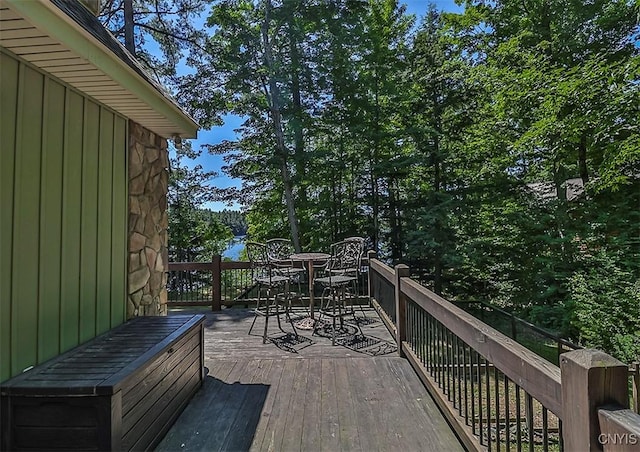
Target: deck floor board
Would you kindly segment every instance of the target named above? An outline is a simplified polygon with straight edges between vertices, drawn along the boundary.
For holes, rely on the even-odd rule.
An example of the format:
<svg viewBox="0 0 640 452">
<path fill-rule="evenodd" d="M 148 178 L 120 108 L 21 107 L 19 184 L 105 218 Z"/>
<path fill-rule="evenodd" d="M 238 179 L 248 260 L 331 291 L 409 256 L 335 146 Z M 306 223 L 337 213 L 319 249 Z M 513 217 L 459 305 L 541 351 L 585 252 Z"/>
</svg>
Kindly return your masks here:
<svg viewBox="0 0 640 452">
<path fill-rule="evenodd" d="M 353 324 L 347 328 L 355 339 L 342 345 L 331 346 L 330 334 L 312 335 L 310 331 L 299 331 L 309 342 L 298 343 L 278 330 L 275 318 L 269 324 L 269 338 L 275 340 L 262 344 L 263 319 L 259 318 L 251 335 L 247 335 L 254 313 L 244 309 L 226 309 L 220 312 L 208 312 L 205 324 L 205 364 L 208 370 L 205 383 L 158 446 L 156 450 L 259 451 L 450 451 L 463 450 L 451 429 L 407 361 L 394 352 L 393 339 L 373 310 L 367 310 L 365 320 L 360 320 L 364 339 Z M 283 323 L 285 331 L 291 332 L 291 325 Z M 357 312 L 358 318 L 363 319 L 363 313 Z"/>
</svg>

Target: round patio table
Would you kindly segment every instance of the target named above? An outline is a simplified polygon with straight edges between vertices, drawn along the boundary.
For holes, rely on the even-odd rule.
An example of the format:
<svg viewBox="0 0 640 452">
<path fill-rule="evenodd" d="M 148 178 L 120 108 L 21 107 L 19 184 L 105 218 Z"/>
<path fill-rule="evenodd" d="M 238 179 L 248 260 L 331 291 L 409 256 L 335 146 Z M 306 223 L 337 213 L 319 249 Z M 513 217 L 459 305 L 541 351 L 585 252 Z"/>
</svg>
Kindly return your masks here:
<svg viewBox="0 0 640 452">
<path fill-rule="evenodd" d="M 314 318 L 314 306 L 315 302 L 314 295 L 314 264 L 324 262 L 331 258 L 330 254 L 318 252 L 307 252 L 303 253 L 295 253 L 290 256 L 291 261 L 306 262 L 308 271 L 309 285 L 310 311 L 311 317 L 302 320 L 295 325 L 302 329 L 313 329 L 315 321 Z"/>
</svg>

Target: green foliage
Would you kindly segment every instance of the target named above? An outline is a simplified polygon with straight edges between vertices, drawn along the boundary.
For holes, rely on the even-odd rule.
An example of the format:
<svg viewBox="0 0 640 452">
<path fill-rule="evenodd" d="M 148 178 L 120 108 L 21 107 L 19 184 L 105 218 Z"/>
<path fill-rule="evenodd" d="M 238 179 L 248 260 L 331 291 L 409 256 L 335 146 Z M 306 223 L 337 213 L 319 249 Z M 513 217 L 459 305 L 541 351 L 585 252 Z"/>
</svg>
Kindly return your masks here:
<svg viewBox="0 0 640 452">
<path fill-rule="evenodd" d="M 584 255 L 585 269 L 573 274 L 570 280 L 570 295 L 573 306 L 573 323 L 578 330 L 582 341 L 616 356 L 627 363 L 637 359 L 640 354 L 640 280 L 631 272 L 621 267 L 615 254 L 603 248 L 590 255 Z"/>
<path fill-rule="evenodd" d="M 206 214 L 210 219 L 210 221 L 218 221 L 229 228 L 234 236 L 242 236 L 247 234 L 248 225 L 244 214 L 238 211 L 229 210 L 225 209 L 219 212 L 214 212 L 207 209 Z"/>
<path fill-rule="evenodd" d="M 464 204 L 456 213 L 454 230 L 458 265 L 450 274 L 447 289 L 458 297 L 483 298 L 515 310 L 535 322 L 584 341 L 584 345 L 600 347 L 624 360 L 637 357 L 639 351 L 630 339 L 637 335 L 637 308 L 629 318 L 617 315 L 638 300 L 631 288 L 640 278 L 638 244 L 639 167 L 637 118 L 638 86 L 637 6 L 628 1 L 577 3 L 555 2 L 520 2 L 504 0 L 496 2 L 468 1 L 463 17 L 448 15 L 444 32 L 451 35 L 453 43 L 464 47 L 470 69 L 468 82 L 474 91 L 473 121 L 461 130 L 453 174 L 462 184 L 452 190 Z M 600 256 L 595 260 L 584 259 L 586 252 Z M 607 316 L 595 305 L 607 306 Z M 577 190 L 566 189 L 569 184 L 578 184 Z M 600 319 L 593 323 L 589 313 Z M 607 296 L 608 304 L 599 298 Z"/>
</svg>

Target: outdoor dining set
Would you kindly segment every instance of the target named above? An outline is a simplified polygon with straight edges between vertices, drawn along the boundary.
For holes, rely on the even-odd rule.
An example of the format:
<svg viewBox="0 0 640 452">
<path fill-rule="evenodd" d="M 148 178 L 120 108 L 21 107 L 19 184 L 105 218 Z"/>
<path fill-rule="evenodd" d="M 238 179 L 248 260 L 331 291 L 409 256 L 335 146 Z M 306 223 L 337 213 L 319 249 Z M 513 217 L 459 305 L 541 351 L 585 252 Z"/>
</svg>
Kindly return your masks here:
<svg viewBox="0 0 640 452">
<path fill-rule="evenodd" d="M 352 317 L 355 325 L 359 328 L 354 309 L 354 303 L 360 291 L 360 278 L 365 239 L 358 237 L 350 237 L 331 245 L 329 253 L 312 252 L 296 253 L 289 239 L 276 238 L 268 240 L 264 243 L 246 242 L 246 252 L 251 265 L 253 280 L 258 292 L 258 300 L 254 311 L 255 315 L 248 333 L 251 333 L 259 317 L 264 318 L 263 343 L 268 341 L 269 318 L 275 316 L 279 330 L 287 334 L 282 327 L 280 316 L 283 315 L 291 326 L 294 338 L 299 339 L 298 329 L 311 330 L 314 336 L 320 327 L 326 327 L 331 333 L 332 345 L 336 345 L 336 338 L 345 321 L 345 317 Z M 304 307 L 307 315 L 301 319 L 293 318 L 293 305 L 296 301 Z M 308 279 L 309 295 L 309 305 L 302 297 L 301 287 L 305 273 Z M 319 312 L 316 313 L 315 293 L 316 286 L 320 293 Z"/>
</svg>

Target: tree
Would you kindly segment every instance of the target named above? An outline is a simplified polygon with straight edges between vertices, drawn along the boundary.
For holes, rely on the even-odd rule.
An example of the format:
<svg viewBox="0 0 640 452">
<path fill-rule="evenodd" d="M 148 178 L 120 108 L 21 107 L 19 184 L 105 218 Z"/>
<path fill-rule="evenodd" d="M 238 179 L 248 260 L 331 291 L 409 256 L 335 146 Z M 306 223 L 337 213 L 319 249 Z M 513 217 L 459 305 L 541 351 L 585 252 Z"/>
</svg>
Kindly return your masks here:
<svg viewBox="0 0 640 452">
<path fill-rule="evenodd" d="M 290 50 L 284 46 L 288 41 L 282 37 L 281 8 L 276 11 L 270 1 L 266 0 L 259 3 L 231 0 L 218 3 L 212 9 L 207 23 L 215 29 L 208 42 L 208 52 L 201 64 L 201 71 L 187 78 L 187 85 L 198 83 L 204 76 L 219 87 L 210 94 L 227 99 L 235 99 L 234 103 L 228 102 L 225 110 L 248 118 L 243 127 L 243 137 L 236 143 L 229 142 L 210 148 L 213 152 L 239 151 L 246 156 L 251 156 L 252 162 L 241 162 L 232 155 L 230 173 L 243 173 L 247 181 L 240 195 L 251 201 L 258 201 L 259 189 L 263 184 L 282 190 L 282 196 L 287 207 L 287 218 L 293 243 L 296 249 L 300 249 L 297 211 L 292 175 L 292 148 L 287 136 L 287 130 L 291 125 L 290 117 L 284 117 L 291 103 L 290 97 L 284 95 L 290 92 L 290 75 L 283 66 L 291 61 Z M 203 116 L 210 114 L 208 102 L 203 105 L 193 94 L 185 93 L 187 98 L 193 100 L 192 106 Z M 215 67 L 215 73 L 206 68 Z"/>
<path fill-rule="evenodd" d="M 190 168 L 182 162 L 185 157 L 195 157 L 195 153 L 187 146 L 182 150 L 177 152 L 171 160 L 171 169 L 168 194 L 169 242 L 169 257 L 171 261 L 182 262 L 197 262 L 210 261 L 213 255 L 222 253 L 233 236 L 230 228 L 226 226 L 218 219 L 209 215 L 201 206 L 212 198 L 207 186 L 208 181 L 215 176 L 214 172 L 205 172 L 200 165 Z"/>
<path fill-rule="evenodd" d="M 460 138 L 462 129 L 471 122 L 470 110 L 473 105 L 473 91 L 468 82 L 470 67 L 453 41 L 450 31 L 446 27 L 441 13 L 431 7 L 413 39 L 409 67 L 405 75 L 410 84 L 404 95 L 402 123 L 410 148 L 404 167 L 411 168 L 402 180 L 403 190 L 406 194 L 406 254 L 415 268 L 423 273 L 423 281 L 431 280 L 436 293 L 442 293 L 445 285 L 445 269 L 454 268 L 459 258 L 455 250 L 456 236 L 454 215 L 464 205 L 460 201 L 463 187 L 456 178 L 456 165 L 461 161 L 462 145 Z"/>
<path fill-rule="evenodd" d="M 176 69 L 182 59 L 196 59 L 203 50 L 202 43 L 206 33 L 197 20 L 210 0 L 154 0 L 153 2 L 140 0 L 102 0 L 100 12 L 98 17 L 104 26 L 112 32 L 138 60 L 142 61 L 155 75 L 157 79 L 175 89 L 179 84 L 179 78 Z"/>
<path fill-rule="evenodd" d="M 589 261 L 599 249 L 607 253 L 621 273 L 638 279 L 638 248 L 632 236 L 637 233 L 637 208 L 630 207 L 638 201 L 638 141 L 637 118 L 638 90 L 637 7 L 630 1 L 595 1 L 588 4 L 556 1 L 522 2 L 505 0 L 497 2 L 467 1 L 465 15 L 452 18 L 452 23 L 474 68 L 470 78 L 478 88 L 478 106 L 473 123 L 463 131 L 468 163 L 473 169 L 466 183 L 478 204 L 461 225 L 460 241 L 465 273 L 478 275 L 477 280 L 489 283 L 482 292 L 515 307 L 537 321 L 549 319 L 549 311 L 560 309 L 563 313 L 552 327 L 565 329 L 568 333 L 585 329 L 579 316 L 571 317 L 575 300 L 586 295 L 577 291 L 576 275 L 588 274 Z M 580 180 L 577 195 L 567 189 L 568 180 Z M 549 195 L 542 196 L 540 186 L 550 186 Z"/>
</svg>

